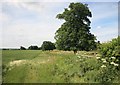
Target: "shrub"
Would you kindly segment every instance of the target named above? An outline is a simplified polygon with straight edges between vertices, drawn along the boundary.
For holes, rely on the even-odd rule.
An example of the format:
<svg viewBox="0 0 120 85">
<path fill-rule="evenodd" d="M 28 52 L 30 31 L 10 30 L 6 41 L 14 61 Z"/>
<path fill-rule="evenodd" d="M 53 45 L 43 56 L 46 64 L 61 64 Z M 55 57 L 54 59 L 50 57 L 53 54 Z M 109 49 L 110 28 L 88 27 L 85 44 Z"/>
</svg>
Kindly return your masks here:
<svg viewBox="0 0 120 85">
<path fill-rule="evenodd" d="M 54 43 L 53 43 L 49 41 L 44 41 L 41 47 L 41 48 L 43 51 L 47 50 L 51 50 L 55 49 L 55 47 Z"/>
<path fill-rule="evenodd" d="M 21 45 L 20 50 L 26 50 L 26 48 L 22 46 Z"/>
<path fill-rule="evenodd" d="M 99 50 L 102 55 L 102 57 L 108 57 L 106 58 L 114 57 L 119 60 L 120 60 L 120 56 L 119 58 L 120 54 L 120 50 L 119 52 L 120 46 L 120 41 L 119 43 L 120 36 L 117 38 L 111 39 L 113 40 L 106 43 L 102 43 L 100 46 Z"/>
<path fill-rule="evenodd" d="M 97 79 L 101 81 L 99 82 L 110 82 L 114 81 L 116 77 L 120 75 L 119 71 L 120 69 L 120 54 L 119 47 L 120 49 L 120 44 L 119 39 L 120 41 L 120 36 L 118 36 L 118 38 L 111 39 L 113 40 L 106 43 L 102 43 L 100 46 L 99 51 L 102 55 L 102 59 L 101 57 L 100 62 L 101 63 L 103 64 L 100 69 L 100 74 L 98 75 L 99 79 Z"/>
<path fill-rule="evenodd" d="M 38 46 L 34 46 L 30 45 L 32 46 L 28 47 L 29 50 L 38 50 L 39 49 Z"/>
</svg>

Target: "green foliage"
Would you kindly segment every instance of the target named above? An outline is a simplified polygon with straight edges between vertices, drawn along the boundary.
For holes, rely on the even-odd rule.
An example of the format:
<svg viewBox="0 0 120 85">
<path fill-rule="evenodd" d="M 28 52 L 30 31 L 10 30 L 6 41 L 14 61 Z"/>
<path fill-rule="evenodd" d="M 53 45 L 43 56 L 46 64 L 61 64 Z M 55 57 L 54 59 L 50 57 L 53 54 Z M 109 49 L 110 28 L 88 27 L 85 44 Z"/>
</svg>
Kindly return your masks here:
<svg viewBox="0 0 120 85">
<path fill-rule="evenodd" d="M 107 83 L 111 83 L 115 81 L 115 79 L 119 80 L 120 77 L 119 76 L 120 74 L 118 69 L 117 71 L 115 66 L 110 67 L 112 66 L 109 65 L 103 68 L 100 68 L 99 70 L 99 74 L 97 76 L 96 80 L 102 83 L 107 82 Z M 118 80 L 117 82 L 119 82 Z"/>
<path fill-rule="evenodd" d="M 49 41 L 44 41 L 41 47 L 41 48 L 43 51 L 47 50 L 51 50 L 55 49 L 55 47 L 54 43 L 53 43 Z"/>
<path fill-rule="evenodd" d="M 105 57 L 109 59 L 112 57 L 113 57 L 117 60 L 115 62 L 120 64 L 120 44 L 119 39 L 120 41 L 120 36 L 118 36 L 118 38 L 111 39 L 113 40 L 106 43 L 102 43 L 100 46 L 99 50 L 102 55 L 102 57 Z"/>
<path fill-rule="evenodd" d="M 21 45 L 20 50 L 26 50 L 26 48 L 22 46 Z"/>
<path fill-rule="evenodd" d="M 99 70 L 100 64 L 98 64 L 98 61 L 94 58 L 87 57 L 81 56 L 81 54 L 78 55 L 73 57 L 72 57 L 68 55 L 67 56 L 62 58 L 60 62 L 59 60 L 58 63 L 54 65 L 54 72 L 53 70 L 54 75 L 58 75 L 57 76 L 62 78 L 64 79 L 66 83 L 74 83 L 72 82 L 80 83 L 84 83 L 89 82 L 93 83 L 98 82 L 100 81 L 95 81 L 97 77 L 97 74 L 100 74 L 96 72 L 100 71 Z"/>
<path fill-rule="evenodd" d="M 32 46 L 28 47 L 28 50 L 38 50 L 39 49 L 38 46 Z"/>
<path fill-rule="evenodd" d="M 113 40 L 105 43 L 102 43 L 99 47 L 99 51 L 102 55 L 100 61 L 100 63 L 104 64 L 102 65 L 102 69 L 100 69 L 100 74 L 97 76 L 99 76 L 98 79 L 99 80 L 102 82 L 111 82 L 116 80 L 114 79 L 119 79 L 120 77 L 119 78 L 120 72 L 119 73 L 120 69 L 120 44 L 119 39 L 120 41 L 120 36 L 118 36 L 118 38 L 111 39 Z"/>
<path fill-rule="evenodd" d="M 56 35 L 55 36 L 57 49 L 62 50 L 73 50 L 75 52 L 77 50 L 92 50 L 96 48 L 96 43 L 95 41 L 96 39 L 94 35 L 90 33 L 90 23 L 91 23 L 88 17 L 92 17 L 92 15 L 89 9 L 86 4 L 78 3 L 70 3 L 69 8 L 65 8 L 64 12 L 62 14 L 58 14 L 57 17 L 59 19 L 64 19 L 65 21 L 61 26 L 56 32 Z"/>
</svg>

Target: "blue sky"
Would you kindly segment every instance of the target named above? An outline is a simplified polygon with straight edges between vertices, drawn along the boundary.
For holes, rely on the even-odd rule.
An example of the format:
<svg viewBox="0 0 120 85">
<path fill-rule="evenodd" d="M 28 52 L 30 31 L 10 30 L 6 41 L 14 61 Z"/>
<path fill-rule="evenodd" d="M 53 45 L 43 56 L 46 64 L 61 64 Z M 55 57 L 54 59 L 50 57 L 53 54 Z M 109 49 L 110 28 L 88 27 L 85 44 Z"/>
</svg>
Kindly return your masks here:
<svg viewBox="0 0 120 85">
<path fill-rule="evenodd" d="M 1 44 L 0 47 L 8 48 L 16 48 L 22 46 L 29 47 L 27 46 L 34 45 L 41 46 L 42 42 L 46 40 L 46 41 L 50 41 L 55 42 L 54 38 L 56 30 L 61 26 L 64 21 L 56 19 L 56 15 L 59 13 L 63 13 L 65 7 L 66 9 L 70 3 L 70 2 L 63 0 L 65 1 L 59 0 L 55 0 L 54 2 L 50 0 L 49 1 L 45 0 L 44 0 L 41 2 L 37 0 L 34 0 L 34 2 L 30 2 L 33 0 L 29 0 L 29 2 L 20 0 L 20 3 L 19 0 L 3 0 L 5 1 L 0 4 L 2 11 L 0 11 L 0 22 L 2 26 L 0 30 L 1 37 L 3 37 L 0 40 L 2 42 L 2 46 Z M 84 0 L 84 2 L 82 3 L 87 3 L 93 15 L 91 19 L 90 19 L 92 23 L 91 24 L 91 33 L 92 33 L 98 38 L 96 39 L 102 42 L 105 42 L 112 39 L 113 38 L 117 37 L 118 33 L 118 5 L 117 0 L 116 1 L 114 0 L 103 2 L 98 2 L 100 0 L 97 0 L 97 2 L 94 1 L 96 0 L 87 0 L 87 2 Z M 80 1 L 82 2 L 83 0 L 70 0 L 72 1 L 76 1 L 76 2 Z"/>
</svg>

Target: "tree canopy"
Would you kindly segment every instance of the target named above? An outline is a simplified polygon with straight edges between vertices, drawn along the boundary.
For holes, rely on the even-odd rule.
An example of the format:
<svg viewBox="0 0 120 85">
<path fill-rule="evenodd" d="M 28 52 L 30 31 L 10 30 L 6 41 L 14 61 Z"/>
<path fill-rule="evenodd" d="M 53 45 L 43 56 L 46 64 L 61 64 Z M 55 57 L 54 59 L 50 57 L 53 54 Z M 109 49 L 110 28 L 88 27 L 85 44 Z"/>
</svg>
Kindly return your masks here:
<svg viewBox="0 0 120 85">
<path fill-rule="evenodd" d="M 53 43 L 49 41 L 44 41 L 41 47 L 41 48 L 43 51 L 47 50 L 51 50 L 55 49 L 55 47 L 54 43 Z"/>
<path fill-rule="evenodd" d="M 21 45 L 20 50 L 26 50 L 26 48 L 22 46 Z"/>
<path fill-rule="evenodd" d="M 32 46 L 28 47 L 29 50 L 38 50 L 39 49 L 38 46 L 34 46 L 30 45 Z"/>
<path fill-rule="evenodd" d="M 96 37 L 92 34 L 90 32 L 90 27 L 91 29 L 90 25 L 91 21 L 88 19 L 93 16 L 92 15 L 89 9 L 87 4 L 77 3 L 70 3 L 69 7 L 64 9 L 64 12 L 62 13 L 57 15 L 56 18 L 65 20 L 65 21 L 61 26 L 56 32 L 55 34 L 56 44 L 57 49 L 62 50 L 73 50 L 75 52 L 78 50 L 88 50 L 86 51 L 92 50 L 96 48 L 96 41 L 95 43 Z"/>
</svg>

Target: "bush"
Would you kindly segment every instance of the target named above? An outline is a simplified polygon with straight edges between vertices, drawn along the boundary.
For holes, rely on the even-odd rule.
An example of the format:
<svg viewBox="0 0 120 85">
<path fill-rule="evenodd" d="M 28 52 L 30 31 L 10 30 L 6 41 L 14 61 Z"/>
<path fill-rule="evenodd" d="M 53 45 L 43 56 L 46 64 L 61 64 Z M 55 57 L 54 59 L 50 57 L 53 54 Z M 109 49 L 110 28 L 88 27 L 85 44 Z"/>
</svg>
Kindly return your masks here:
<svg viewBox="0 0 120 85">
<path fill-rule="evenodd" d="M 31 46 L 27 48 L 30 50 L 38 50 L 39 49 L 38 46 Z"/>
<path fill-rule="evenodd" d="M 98 80 L 101 82 L 114 82 L 116 79 L 115 78 L 120 75 L 119 71 L 120 69 L 120 54 L 119 47 L 120 49 L 120 44 L 119 39 L 120 41 L 120 36 L 117 38 L 111 39 L 113 40 L 106 43 L 102 43 L 100 46 L 99 51 L 102 55 L 102 58 L 100 59 L 100 63 L 102 63 L 102 67 L 101 65 L 102 68 L 100 70 L 100 74 L 98 76 Z"/>
<path fill-rule="evenodd" d="M 100 53 L 101 53 L 103 58 L 107 58 L 108 61 L 110 61 L 111 60 L 111 56 L 112 58 L 115 58 L 115 62 L 120 64 L 120 57 L 119 56 L 120 56 L 120 52 L 119 49 L 120 49 L 120 42 L 119 41 L 120 40 L 120 36 L 117 38 L 112 39 L 113 40 L 106 43 L 103 43 L 100 45 L 100 48 L 99 48 Z M 110 59 L 110 60 L 109 60 Z"/>
<path fill-rule="evenodd" d="M 21 45 L 20 50 L 26 50 L 26 48 L 22 46 Z"/>
<path fill-rule="evenodd" d="M 47 50 L 51 50 L 55 49 L 55 47 L 54 43 L 53 43 L 49 41 L 44 41 L 41 47 L 41 48 L 43 51 Z"/>
</svg>

